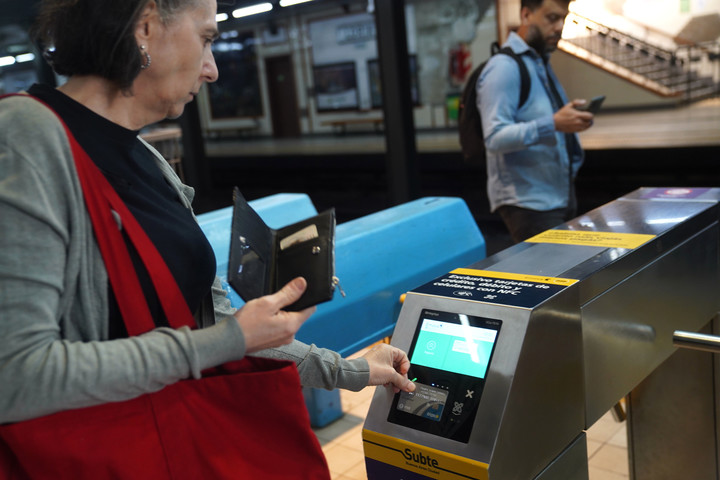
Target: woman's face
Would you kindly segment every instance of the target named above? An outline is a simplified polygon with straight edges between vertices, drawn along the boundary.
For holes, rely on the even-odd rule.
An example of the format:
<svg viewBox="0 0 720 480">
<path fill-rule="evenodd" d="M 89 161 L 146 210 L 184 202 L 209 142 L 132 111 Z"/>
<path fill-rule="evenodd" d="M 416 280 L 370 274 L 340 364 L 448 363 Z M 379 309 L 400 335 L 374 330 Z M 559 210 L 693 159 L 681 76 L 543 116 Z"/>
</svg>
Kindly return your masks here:
<svg viewBox="0 0 720 480">
<path fill-rule="evenodd" d="M 152 59 L 149 67 L 143 70 L 133 86 L 133 93 L 142 99 L 142 104 L 152 111 L 151 115 L 157 114 L 158 120 L 180 117 L 186 104 L 192 101 L 199 91 L 204 82 L 215 82 L 219 76 L 210 45 L 219 36 L 215 17 L 217 8 L 216 0 L 197 0 L 197 6 L 188 8 L 176 14 L 167 25 L 161 23 L 156 11 L 147 17 L 147 24 L 142 20 L 139 28 L 145 37 L 138 38 L 138 45 L 146 45 L 146 50 Z"/>
</svg>

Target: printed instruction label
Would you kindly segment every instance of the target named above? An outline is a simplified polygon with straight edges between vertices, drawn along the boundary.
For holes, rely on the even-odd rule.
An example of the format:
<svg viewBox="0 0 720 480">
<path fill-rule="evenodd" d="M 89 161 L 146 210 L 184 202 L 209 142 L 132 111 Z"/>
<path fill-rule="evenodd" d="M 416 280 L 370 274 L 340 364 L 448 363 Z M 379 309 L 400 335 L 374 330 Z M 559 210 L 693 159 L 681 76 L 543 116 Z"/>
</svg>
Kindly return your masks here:
<svg viewBox="0 0 720 480">
<path fill-rule="evenodd" d="M 490 271 L 464 268 L 459 268 L 414 290 L 414 292 L 518 307 L 525 308 L 533 308 L 579 280 L 574 279 Z"/>
<path fill-rule="evenodd" d="M 544 243 L 576 245 L 611 248 L 617 248 L 634 249 L 654 238 L 656 235 L 609 232 L 585 231 L 558 230 L 548 230 L 524 241 L 530 243 Z"/>
</svg>

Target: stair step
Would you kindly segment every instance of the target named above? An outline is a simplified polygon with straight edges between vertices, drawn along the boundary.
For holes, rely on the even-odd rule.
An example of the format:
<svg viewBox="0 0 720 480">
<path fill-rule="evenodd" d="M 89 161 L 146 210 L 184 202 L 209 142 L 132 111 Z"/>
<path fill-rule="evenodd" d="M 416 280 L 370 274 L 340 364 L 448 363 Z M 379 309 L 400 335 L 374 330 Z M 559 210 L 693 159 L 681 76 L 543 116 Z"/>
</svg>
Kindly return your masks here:
<svg viewBox="0 0 720 480">
<path fill-rule="evenodd" d="M 717 91 L 717 85 L 704 81 L 696 80 L 698 81 L 686 82 L 681 82 L 673 86 L 673 90 L 681 92 L 708 91 Z"/>
<path fill-rule="evenodd" d="M 682 74 L 683 72 L 677 72 L 670 68 L 665 65 L 655 63 L 633 68 L 635 72 L 646 76 L 650 76 L 657 73 L 671 76 L 680 73 Z"/>
<path fill-rule="evenodd" d="M 690 92 L 690 94 L 685 96 L 685 99 L 689 101 L 697 101 L 702 99 L 709 98 L 720 95 L 720 87 L 714 87 L 712 88 L 701 89 L 695 90 Z"/>
<path fill-rule="evenodd" d="M 671 75 L 673 76 L 661 77 L 659 76 L 655 77 L 647 76 L 651 79 L 659 82 L 666 86 L 671 87 L 680 84 L 687 84 L 688 81 L 692 82 L 698 78 L 696 74 L 692 75 L 684 74 Z"/>
</svg>

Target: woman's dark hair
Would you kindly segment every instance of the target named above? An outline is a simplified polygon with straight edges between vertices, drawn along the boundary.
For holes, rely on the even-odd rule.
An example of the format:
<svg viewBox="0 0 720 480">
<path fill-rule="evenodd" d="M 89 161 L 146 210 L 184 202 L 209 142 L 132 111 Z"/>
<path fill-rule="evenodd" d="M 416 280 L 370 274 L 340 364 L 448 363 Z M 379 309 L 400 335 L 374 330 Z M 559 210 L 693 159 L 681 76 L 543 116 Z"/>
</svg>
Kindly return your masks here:
<svg viewBox="0 0 720 480">
<path fill-rule="evenodd" d="M 198 4 L 196 0 L 43 0 L 32 33 L 34 39 L 45 53 L 46 58 L 57 74 L 66 76 L 81 75 L 96 75 L 112 81 L 122 90 L 128 90 L 139 73 L 145 60 L 135 39 L 135 26 L 141 13 L 150 1 L 156 1 L 163 22 L 168 23 L 177 12 Z"/>
</svg>

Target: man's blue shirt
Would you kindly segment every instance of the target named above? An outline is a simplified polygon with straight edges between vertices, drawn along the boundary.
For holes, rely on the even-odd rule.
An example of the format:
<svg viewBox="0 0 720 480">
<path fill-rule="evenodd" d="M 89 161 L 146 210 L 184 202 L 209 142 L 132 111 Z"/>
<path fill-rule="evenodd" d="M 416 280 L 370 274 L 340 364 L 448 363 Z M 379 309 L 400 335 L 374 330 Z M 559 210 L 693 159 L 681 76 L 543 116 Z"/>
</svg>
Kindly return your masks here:
<svg viewBox="0 0 720 480">
<path fill-rule="evenodd" d="M 494 55 L 488 62 L 478 80 L 477 89 L 477 105 L 481 115 L 486 148 L 487 174 L 487 186 L 491 212 L 503 205 L 510 205 L 542 211 L 567 207 L 572 177 L 574 179 L 583 161 L 583 153 L 576 135 L 572 135 L 572 175 L 569 170 L 569 158 L 565 134 L 554 130 L 553 114 L 562 104 L 554 108 L 551 91 L 548 81 L 554 82 L 564 104 L 568 103 L 567 97 L 550 66 L 515 33 L 511 32 L 504 46 L 508 46 L 523 59 L 530 74 L 530 89 L 527 101 L 518 109 L 521 84 L 519 67 L 514 59 L 504 54 Z"/>
</svg>

